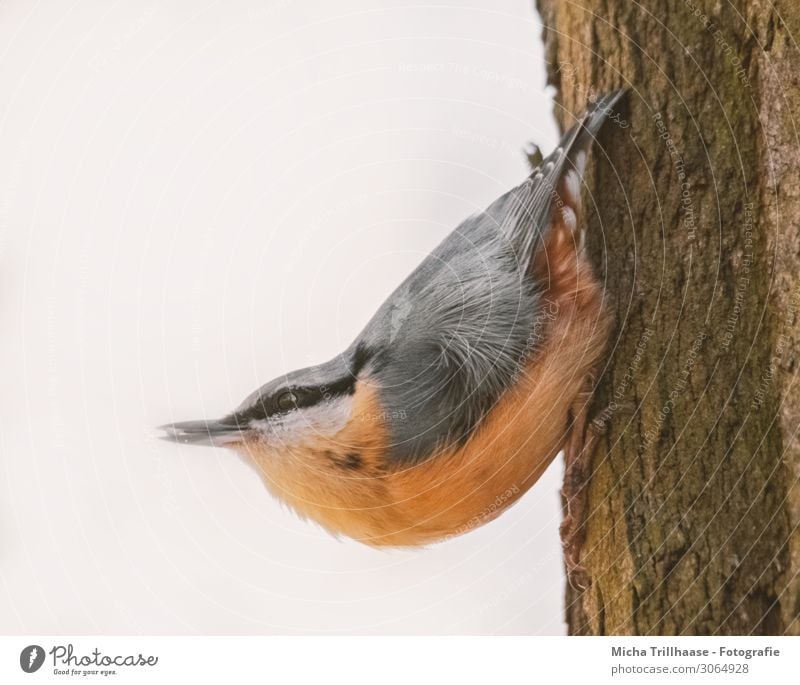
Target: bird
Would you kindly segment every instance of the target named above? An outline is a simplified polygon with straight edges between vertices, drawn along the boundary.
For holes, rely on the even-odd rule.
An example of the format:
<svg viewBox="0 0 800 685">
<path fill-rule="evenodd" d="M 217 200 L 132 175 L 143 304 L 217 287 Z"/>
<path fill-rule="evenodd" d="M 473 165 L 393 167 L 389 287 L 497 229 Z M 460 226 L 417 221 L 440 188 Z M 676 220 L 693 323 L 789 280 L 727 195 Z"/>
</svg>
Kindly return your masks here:
<svg viewBox="0 0 800 685">
<path fill-rule="evenodd" d="M 458 225 L 389 296 L 347 349 L 326 362 L 286 373 L 259 387 L 233 411 L 219 419 L 186 421 L 162 425 L 164 439 L 179 443 L 231 448 L 255 466 L 268 490 L 304 518 L 311 519 L 336 536 L 346 536 L 375 547 L 421 547 L 464 534 L 496 518 L 528 491 L 562 450 L 566 467 L 562 493 L 567 508 L 560 528 L 567 572 L 580 576 L 587 462 L 598 432 L 588 415 L 595 381 L 612 325 L 602 286 L 587 255 L 581 216 L 581 185 L 589 151 L 604 122 L 610 119 L 624 89 L 594 99 L 556 147 L 521 183 Z"/>
</svg>

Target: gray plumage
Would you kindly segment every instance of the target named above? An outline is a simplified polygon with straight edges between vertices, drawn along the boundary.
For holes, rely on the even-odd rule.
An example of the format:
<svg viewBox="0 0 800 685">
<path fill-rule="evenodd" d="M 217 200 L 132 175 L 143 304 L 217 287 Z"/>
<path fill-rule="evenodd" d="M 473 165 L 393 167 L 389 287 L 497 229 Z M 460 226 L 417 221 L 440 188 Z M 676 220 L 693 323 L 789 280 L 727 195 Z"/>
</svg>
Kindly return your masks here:
<svg viewBox="0 0 800 685">
<path fill-rule="evenodd" d="M 427 257 L 385 301 L 347 351 L 324 364 L 286 374 L 257 390 L 231 415 L 217 422 L 187 422 L 166 427 L 171 440 L 224 444 L 226 436 L 284 411 L 277 405 L 281 393 L 297 388 L 301 403 L 323 402 L 331 393 L 352 392 L 356 378 L 376 389 L 391 433 L 387 459 L 404 464 L 433 454 L 437 447 L 466 440 L 502 394 L 511 385 L 537 347 L 533 332 L 542 312 L 542 285 L 534 280 L 529 264 L 548 228 L 559 179 L 572 169 L 580 176 L 589 146 L 622 91 L 602 97 L 564 137 L 559 145 L 524 182 L 496 200 L 484 211 L 465 220 Z"/>
<path fill-rule="evenodd" d="M 406 461 L 430 455 L 438 446 L 465 440 L 517 376 L 536 347 L 533 327 L 542 316 L 541 285 L 532 280 L 529 263 L 550 223 L 550 214 L 559 178 L 570 168 L 581 174 L 586 153 L 609 110 L 623 93 L 619 90 L 599 100 L 563 138 L 559 147 L 538 166 L 526 181 L 497 199 L 485 211 L 465 219 L 384 302 L 349 350 L 366 349 L 372 353 L 367 376 L 378 389 L 384 408 L 402 418 L 391 422 L 390 458 Z"/>
</svg>

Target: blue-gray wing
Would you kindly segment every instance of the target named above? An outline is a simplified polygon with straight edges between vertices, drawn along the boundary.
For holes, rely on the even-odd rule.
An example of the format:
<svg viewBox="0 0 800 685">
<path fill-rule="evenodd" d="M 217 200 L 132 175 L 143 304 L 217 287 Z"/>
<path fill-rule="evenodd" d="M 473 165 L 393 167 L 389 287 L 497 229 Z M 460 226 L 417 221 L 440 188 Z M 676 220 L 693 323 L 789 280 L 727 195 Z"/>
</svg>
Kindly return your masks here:
<svg viewBox="0 0 800 685">
<path fill-rule="evenodd" d="M 610 108 L 619 96 L 619 91 L 599 101 L 524 183 L 498 198 L 485 211 L 464 221 L 443 241 L 383 304 L 353 346 L 368 357 L 368 379 L 377 386 L 391 431 L 390 456 L 402 462 L 426 457 L 442 445 L 466 440 L 502 394 L 514 382 L 537 344 L 533 333 L 542 314 L 542 292 L 531 276 L 530 262 L 548 227 L 559 178 L 568 170 L 577 168 L 580 174 L 588 147 Z"/>
<path fill-rule="evenodd" d="M 497 227 L 483 215 L 466 221 L 439 246 L 382 306 L 356 342 L 371 356 L 368 366 L 370 381 L 377 386 L 391 429 L 391 456 L 404 460 L 417 459 L 431 453 L 438 445 L 466 439 L 513 379 L 527 358 L 530 335 L 539 305 L 539 292 L 520 266 L 513 246 L 497 237 Z"/>
</svg>

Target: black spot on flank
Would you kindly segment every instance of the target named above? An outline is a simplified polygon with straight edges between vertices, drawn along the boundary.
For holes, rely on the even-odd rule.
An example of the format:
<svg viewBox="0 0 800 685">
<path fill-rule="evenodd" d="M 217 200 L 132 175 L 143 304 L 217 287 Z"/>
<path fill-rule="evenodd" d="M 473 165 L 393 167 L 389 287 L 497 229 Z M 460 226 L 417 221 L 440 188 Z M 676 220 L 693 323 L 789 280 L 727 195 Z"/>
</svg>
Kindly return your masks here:
<svg viewBox="0 0 800 685">
<path fill-rule="evenodd" d="M 361 455 L 355 452 L 351 452 L 346 455 L 344 465 L 345 468 L 354 470 L 362 467 L 363 463 Z"/>
<path fill-rule="evenodd" d="M 329 451 L 326 454 L 333 462 L 337 467 L 347 470 L 353 471 L 361 469 L 363 465 L 363 460 L 361 456 L 358 452 L 349 452 L 343 455 L 336 454 Z"/>
</svg>

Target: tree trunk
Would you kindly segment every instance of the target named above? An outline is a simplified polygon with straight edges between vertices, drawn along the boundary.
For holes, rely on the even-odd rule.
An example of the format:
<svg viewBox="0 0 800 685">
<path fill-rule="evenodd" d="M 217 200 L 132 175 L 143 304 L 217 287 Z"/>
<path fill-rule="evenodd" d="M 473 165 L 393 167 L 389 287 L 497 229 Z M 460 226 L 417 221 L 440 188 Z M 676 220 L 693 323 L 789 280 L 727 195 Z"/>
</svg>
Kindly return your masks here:
<svg viewBox="0 0 800 685">
<path fill-rule="evenodd" d="M 598 384 L 594 408 L 612 405 L 612 420 L 594 457 L 583 560 L 593 584 L 583 593 L 568 589 L 566 616 L 571 634 L 800 634 L 800 487 L 800 450 L 796 438 L 800 420 L 798 368 L 800 287 L 800 147 L 794 113 L 800 114 L 800 53 L 793 38 L 800 37 L 800 7 L 795 0 L 568 0 L 536 0 L 542 16 L 550 82 L 557 88 L 557 117 L 566 128 L 593 94 L 628 85 L 618 121 L 602 131 L 587 173 L 584 201 L 589 246 L 617 322 Z"/>
</svg>

